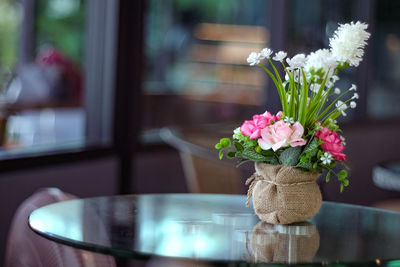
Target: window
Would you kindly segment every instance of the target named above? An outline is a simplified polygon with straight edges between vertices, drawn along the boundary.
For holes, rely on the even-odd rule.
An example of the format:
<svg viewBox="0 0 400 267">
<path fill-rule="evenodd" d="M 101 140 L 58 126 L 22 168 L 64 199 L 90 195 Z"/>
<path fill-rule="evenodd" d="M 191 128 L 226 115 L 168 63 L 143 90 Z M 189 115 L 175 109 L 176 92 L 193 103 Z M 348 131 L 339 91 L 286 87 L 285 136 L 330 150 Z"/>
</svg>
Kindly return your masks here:
<svg viewBox="0 0 400 267">
<path fill-rule="evenodd" d="M 400 115 L 400 107 L 398 104 L 400 100 L 400 10 L 400 3 L 396 1 L 379 0 L 375 2 L 374 17 L 375 23 L 374 28 L 376 33 L 371 42 L 373 54 L 372 65 L 373 70 L 369 72 L 370 89 L 368 93 L 368 115 L 375 118 L 393 117 Z"/>
<path fill-rule="evenodd" d="M 354 82 L 358 87 L 360 97 L 357 109 L 348 110 L 348 115 L 342 120 L 349 121 L 356 119 L 379 118 L 398 116 L 400 111 L 397 103 L 399 99 L 397 75 L 400 38 L 398 27 L 400 5 L 394 1 L 326 0 L 242 1 L 238 0 L 232 1 L 153 0 L 147 2 L 145 17 L 145 39 L 144 98 L 143 121 L 144 128 L 155 128 L 168 125 L 185 125 L 218 122 L 234 122 L 249 118 L 252 114 L 263 111 L 266 106 L 275 108 L 278 102 L 273 97 L 274 87 L 262 70 L 248 67 L 246 61 L 249 52 L 268 46 L 274 49 L 286 49 L 291 56 L 300 53 L 307 53 L 322 48 L 329 48 L 329 38 L 340 23 L 360 20 L 369 24 L 369 31 L 374 32 L 367 47 L 363 62 L 358 68 L 348 68 L 340 73 L 340 79 L 335 85 L 344 90 L 350 88 Z"/>
<path fill-rule="evenodd" d="M 1 2 L 1 11 L 9 14 L 8 19 L 4 15 L 0 24 L 0 67 L 2 71 L 1 110 L 0 158 L 58 152 L 80 149 L 92 146 L 110 145 L 112 132 L 113 95 L 116 49 L 118 3 L 107 1 L 73 0 L 42 0 L 26 1 L 9 0 Z"/>
<path fill-rule="evenodd" d="M 265 102 L 264 89 L 267 85 L 267 79 L 262 71 L 249 67 L 246 61 L 247 56 L 251 51 L 258 50 L 268 45 L 270 40 L 270 32 L 267 19 L 268 5 L 269 1 L 247 0 L 198 1 L 194 0 L 152 0 L 147 2 L 147 7 L 145 15 L 145 54 L 144 91 L 145 99 L 144 112 L 144 128 L 151 128 L 164 126 L 172 124 L 190 124 L 232 120 L 240 117 L 244 118 L 260 108 Z"/>
</svg>

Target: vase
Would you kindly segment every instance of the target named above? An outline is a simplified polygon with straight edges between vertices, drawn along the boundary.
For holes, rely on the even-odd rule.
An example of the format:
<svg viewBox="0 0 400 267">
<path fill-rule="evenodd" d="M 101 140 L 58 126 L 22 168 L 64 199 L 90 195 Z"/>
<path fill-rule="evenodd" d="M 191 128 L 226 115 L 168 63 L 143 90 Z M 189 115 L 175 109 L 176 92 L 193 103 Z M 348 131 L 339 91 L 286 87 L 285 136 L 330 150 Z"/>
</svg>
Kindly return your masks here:
<svg viewBox="0 0 400 267">
<path fill-rule="evenodd" d="M 273 224 L 289 224 L 298 222 L 302 222 L 313 217 L 320 209 L 322 202 L 322 196 L 316 180 L 320 174 L 313 172 L 305 172 L 300 169 L 285 165 L 273 165 L 265 163 L 255 162 L 255 173 L 245 183 L 247 184 L 251 183 L 249 188 L 247 206 L 249 206 L 250 197 L 252 197 L 253 207 L 256 214 L 262 221 Z"/>
</svg>

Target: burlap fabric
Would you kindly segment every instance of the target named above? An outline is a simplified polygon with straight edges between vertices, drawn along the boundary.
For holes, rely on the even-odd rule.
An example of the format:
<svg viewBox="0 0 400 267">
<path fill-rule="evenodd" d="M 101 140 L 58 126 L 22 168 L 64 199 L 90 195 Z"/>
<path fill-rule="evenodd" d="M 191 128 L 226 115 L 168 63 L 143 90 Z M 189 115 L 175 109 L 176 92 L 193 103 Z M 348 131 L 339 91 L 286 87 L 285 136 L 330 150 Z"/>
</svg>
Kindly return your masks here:
<svg viewBox="0 0 400 267">
<path fill-rule="evenodd" d="M 256 162 L 255 167 L 256 173 L 245 182 L 250 185 L 248 195 L 247 206 L 249 206 L 249 199 L 253 196 L 253 206 L 255 212 L 261 220 L 273 224 L 290 224 L 296 222 L 302 222 L 314 216 L 320 209 L 322 202 L 322 198 L 319 187 L 315 182 L 319 175 L 318 173 L 310 172 L 305 172 L 300 169 L 285 165 L 273 165 Z"/>
<path fill-rule="evenodd" d="M 302 223 L 298 225 L 282 226 L 276 226 L 263 222 L 259 222 L 253 229 L 250 240 L 245 241 L 250 243 L 251 251 L 251 261 L 257 263 L 308 263 L 312 261 L 319 248 L 320 242 L 320 238 L 319 233 L 315 226 L 307 222 Z"/>
</svg>

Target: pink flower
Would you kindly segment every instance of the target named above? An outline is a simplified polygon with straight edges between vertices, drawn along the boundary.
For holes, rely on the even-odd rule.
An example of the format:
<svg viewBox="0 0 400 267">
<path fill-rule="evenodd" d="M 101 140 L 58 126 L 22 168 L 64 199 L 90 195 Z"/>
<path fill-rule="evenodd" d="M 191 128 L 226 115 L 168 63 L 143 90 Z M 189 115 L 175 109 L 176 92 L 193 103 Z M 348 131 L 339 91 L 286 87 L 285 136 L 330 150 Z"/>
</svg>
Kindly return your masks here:
<svg viewBox="0 0 400 267">
<path fill-rule="evenodd" d="M 302 146 L 306 144 L 306 140 L 301 137 L 304 133 L 304 129 L 302 125 L 298 122 L 294 123 L 291 127 L 290 123 L 286 123 L 281 120 L 271 125 L 266 127 L 265 129 L 261 130 L 261 137 L 258 141 L 258 143 L 262 149 L 267 150 L 272 148 L 275 152 L 282 147 L 290 146 L 294 147 L 298 146 Z"/>
<path fill-rule="evenodd" d="M 267 110 L 264 114 L 260 115 L 254 115 L 252 121 L 248 121 L 246 120 L 242 125 L 240 129 L 242 134 L 249 137 L 251 139 L 255 139 L 260 137 L 261 135 L 261 130 L 263 129 L 272 123 L 273 120 L 275 122 L 282 118 L 282 112 L 278 112 L 277 115 L 273 115 L 269 112 Z"/>
<path fill-rule="evenodd" d="M 271 124 L 272 120 L 275 122 L 281 119 L 282 115 L 282 113 L 280 110 L 276 115 L 272 115 L 270 112 L 266 111 L 262 116 L 266 117 L 268 121 L 268 124 Z"/>
<path fill-rule="evenodd" d="M 316 135 L 318 139 L 322 140 L 324 142 L 321 146 L 322 148 L 325 152 L 329 152 L 336 160 L 340 161 L 344 161 L 348 158 L 347 157 L 344 153 L 342 153 L 345 148 L 343 144 L 342 143 L 343 141 L 336 132 L 329 130 L 327 127 L 323 127 L 321 131 L 317 131 L 315 135 Z"/>
<path fill-rule="evenodd" d="M 254 115 L 252 121 L 248 121 L 246 120 L 243 124 L 240 129 L 242 134 L 251 138 L 249 139 L 255 139 L 259 137 L 261 133 L 261 129 L 265 128 L 267 126 L 268 122 L 267 118 L 261 115 Z"/>
</svg>

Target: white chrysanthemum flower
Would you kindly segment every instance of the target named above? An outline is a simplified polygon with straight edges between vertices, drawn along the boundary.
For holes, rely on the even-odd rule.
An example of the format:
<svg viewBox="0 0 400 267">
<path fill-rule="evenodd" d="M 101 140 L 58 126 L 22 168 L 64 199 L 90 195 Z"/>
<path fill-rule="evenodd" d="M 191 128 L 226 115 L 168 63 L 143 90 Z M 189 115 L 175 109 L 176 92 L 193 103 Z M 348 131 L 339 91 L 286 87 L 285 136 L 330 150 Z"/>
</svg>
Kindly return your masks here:
<svg viewBox="0 0 400 267">
<path fill-rule="evenodd" d="M 339 95 L 341 92 L 342 91 L 338 88 L 335 88 L 334 91 L 335 94 Z"/>
<path fill-rule="evenodd" d="M 346 104 L 342 101 L 338 100 L 336 104 L 336 108 L 341 112 L 343 116 L 346 116 L 347 114 L 346 115 L 345 111 L 348 107 L 347 104 Z"/>
<path fill-rule="evenodd" d="M 352 84 L 351 88 L 348 90 L 353 91 L 357 91 L 357 86 L 354 84 Z"/>
<path fill-rule="evenodd" d="M 337 66 L 338 65 L 336 60 L 328 49 L 320 49 L 318 50 L 310 53 L 307 57 L 307 61 L 305 65 L 305 69 L 309 71 L 312 69 L 316 72 L 321 69 L 325 76 L 326 74 L 329 69 L 329 72 L 328 77 L 332 76 L 334 72 L 334 70 Z"/>
<path fill-rule="evenodd" d="M 265 48 L 261 50 L 260 55 L 260 59 L 269 59 L 271 55 L 273 52 L 272 50 L 268 48 Z"/>
<path fill-rule="evenodd" d="M 366 41 L 369 39 L 370 35 L 366 30 L 368 28 L 368 24 L 362 23 L 358 21 L 355 23 L 353 22 L 345 24 L 340 24 L 339 28 L 335 32 L 332 38 L 330 38 L 330 45 L 332 54 L 335 59 L 340 62 L 347 62 L 351 66 L 355 66 L 357 67 L 362 60 L 362 56 L 364 55 L 364 48 L 367 43 Z"/>
<path fill-rule="evenodd" d="M 339 80 L 340 79 L 337 75 L 333 75 L 331 78 L 333 82 L 335 82 Z"/>
<path fill-rule="evenodd" d="M 331 164 L 331 163 L 333 159 L 332 155 L 328 152 L 325 152 L 320 158 L 320 159 L 324 165 L 328 165 Z"/>
<path fill-rule="evenodd" d="M 303 54 L 298 54 L 296 55 L 290 59 L 291 58 L 287 58 L 286 61 L 288 64 L 290 66 L 286 68 L 289 70 L 293 70 L 304 66 L 307 60 L 305 55 Z"/>
<path fill-rule="evenodd" d="M 359 94 L 358 93 L 354 93 L 354 94 L 351 99 L 359 99 Z"/>
<path fill-rule="evenodd" d="M 357 105 L 355 101 L 351 101 L 350 103 L 350 107 L 353 109 L 356 108 Z"/>
<path fill-rule="evenodd" d="M 282 62 L 283 60 L 287 55 L 287 53 L 283 51 L 280 51 L 274 54 L 276 55 L 272 58 L 273 60 Z"/>
<path fill-rule="evenodd" d="M 252 52 L 247 59 L 247 61 L 251 67 L 252 66 L 259 64 L 261 59 L 260 58 L 260 54 L 255 52 Z"/>
</svg>

